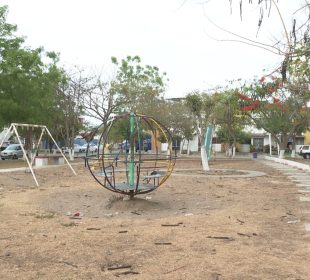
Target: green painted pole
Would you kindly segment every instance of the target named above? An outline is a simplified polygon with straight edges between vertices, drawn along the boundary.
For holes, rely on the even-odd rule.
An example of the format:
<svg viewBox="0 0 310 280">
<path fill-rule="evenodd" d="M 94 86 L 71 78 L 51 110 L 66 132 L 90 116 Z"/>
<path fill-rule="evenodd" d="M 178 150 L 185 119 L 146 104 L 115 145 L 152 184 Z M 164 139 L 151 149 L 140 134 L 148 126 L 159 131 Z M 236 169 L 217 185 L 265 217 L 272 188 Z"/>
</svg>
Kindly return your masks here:
<svg viewBox="0 0 310 280">
<path fill-rule="evenodd" d="M 134 185 L 134 149 L 135 145 L 134 140 L 134 114 L 132 111 L 130 114 L 130 158 L 129 175 L 129 185 L 133 187 Z"/>
</svg>

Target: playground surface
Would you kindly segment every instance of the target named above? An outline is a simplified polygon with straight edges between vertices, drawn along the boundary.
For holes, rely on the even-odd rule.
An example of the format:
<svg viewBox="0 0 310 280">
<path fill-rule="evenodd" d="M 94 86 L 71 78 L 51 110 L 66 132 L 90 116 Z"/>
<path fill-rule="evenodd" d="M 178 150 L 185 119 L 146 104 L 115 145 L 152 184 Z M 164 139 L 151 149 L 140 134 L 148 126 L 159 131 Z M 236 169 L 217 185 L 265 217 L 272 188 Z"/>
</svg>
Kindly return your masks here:
<svg viewBox="0 0 310 280">
<path fill-rule="evenodd" d="M 205 280 L 240 279 L 309 279 L 310 271 L 310 234 L 303 229 L 303 222 L 310 221 L 309 216 L 302 214 L 306 207 L 299 199 L 298 187 L 279 171 L 264 164 L 263 160 L 241 159 L 217 159 L 209 163 L 213 173 L 206 177 L 200 170 L 201 166 L 198 158 L 186 158 L 177 162 L 175 168 L 176 172 L 156 191 L 136 197 L 130 201 L 99 186 L 82 164 L 74 165 L 78 175 L 73 175 L 70 169 L 65 166 L 35 170 L 40 187 L 36 187 L 31 174 L 23 171 L 4 173 L 0 173 L 0 279 L 169 279 L 201 279 Z M 244 170 L 263 172 L 264 176 L 257 176 L 251 172 L 252 176 L 238 176 L 245 174 Z M 21 165 L 22 161 L 16 161 L 15 165 Z M 4 168 L 5 163 L 1 162 L 0 168 Z"/>
</svg>

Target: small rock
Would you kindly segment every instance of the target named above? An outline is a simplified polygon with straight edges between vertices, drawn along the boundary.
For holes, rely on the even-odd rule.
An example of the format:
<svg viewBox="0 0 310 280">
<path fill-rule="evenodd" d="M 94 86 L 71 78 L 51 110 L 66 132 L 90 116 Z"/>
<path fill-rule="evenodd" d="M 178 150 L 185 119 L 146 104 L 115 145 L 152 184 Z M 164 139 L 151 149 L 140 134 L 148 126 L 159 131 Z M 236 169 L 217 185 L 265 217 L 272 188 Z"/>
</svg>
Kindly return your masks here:
<svg viewBox="0 0 310 280">
<path fill-rule="evenodd" d="M 289 224 L 295 224 L 300 222 L 299 218 L 298 220 L 294 220 L 286 222 Z"/>
<path fill-rule="evenodd" d="M 73 217 L 79 217 L 83 216 L 81 212 L 77 211 L 77 212 L 73 214 Z"/>
<path fill-rule="evenodd" d="M 191 216 L 195 214 L 192 213 L 187 213 L 183 216 Z"/>
</svg>

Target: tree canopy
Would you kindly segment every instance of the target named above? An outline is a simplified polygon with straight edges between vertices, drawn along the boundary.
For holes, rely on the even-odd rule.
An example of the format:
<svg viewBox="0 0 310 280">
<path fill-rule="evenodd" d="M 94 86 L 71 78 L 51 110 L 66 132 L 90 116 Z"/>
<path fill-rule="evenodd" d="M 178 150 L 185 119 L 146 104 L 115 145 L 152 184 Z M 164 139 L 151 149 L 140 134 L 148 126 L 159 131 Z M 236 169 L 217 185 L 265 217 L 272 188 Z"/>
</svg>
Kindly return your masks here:
<svg viewBox="0 0 310 280">
<path fill-rule="evenodd" d="M 166 73 L 161 73 L 158 67 L 149 65 L 142 65 L 141 60 L 139 56 L 127 56 L 126 59 L 119 60 L 115 57 L 111 58 L 112 62 L 117 68 L 117 73 L 115 78 L 111 84 L 111 89 L 115 94 L 120 111 L 133 111 L 141 113 L 146 113 L 146 111 L 152 111 L 152 108 L 156 107 L 156 102 L 163 98 L 167 80 L 166 77 Z"/>
<path fill-rule="evenodd" d="M 281 80 L 282 79 L 273 77 L 268 80 L 264 79 L 254 81 L 251 85 L 243 87 L 240 97 L 243 109 L 253 121 L 257 128 L 261 128 L 270 133 L 283 150 L 285 149 L 289 139 L 307 130 L 310 125 L 310 110 L 307 104 L 310 100 L 310 95 L 309 86 L 304 84 L 302 85 L 288 82 L 284 84 Z"/>
<path fill-rule="evenodd" d="M 7 125 L 12 122 L 35 123 L 39 123 L 48 124 L 51 117 L 47 112 L 54 104 L 54 96 L 57 87 L 62 78 L 62 70 L 57 67 L 58 57 L 54 52 L 45 52 L 43 48 L 32 49 L 24 46 L 24 38 L 14 35 L 17 29 L 16 25 L 13 25 L 6 22 L 7 10 L 7 6 L 0 7 L 0 108 L 0 125 Z"/>
</svg>

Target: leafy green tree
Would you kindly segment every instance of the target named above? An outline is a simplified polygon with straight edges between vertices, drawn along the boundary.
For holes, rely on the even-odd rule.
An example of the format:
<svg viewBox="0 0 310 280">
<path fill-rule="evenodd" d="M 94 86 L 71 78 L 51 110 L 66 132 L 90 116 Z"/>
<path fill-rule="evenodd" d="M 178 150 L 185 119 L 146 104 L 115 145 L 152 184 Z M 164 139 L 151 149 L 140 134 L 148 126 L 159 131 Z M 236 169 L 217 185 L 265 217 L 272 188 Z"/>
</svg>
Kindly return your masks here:
<svg viewBox="0 0 310 280">
<path fill-rule="evenodd" d="M 73 149 L 74 145 L 74 140 L 76 136 L 83 127 L 83 115 L 84 111 L 83 102 L 83 81 L 81 80 L 79 75 L 74 75 L 67 72 L 62 81 L 59 85 L 55 97 L 55 101 L 54 110 L 55 118 L 58 118 L 59 122 L 54 124 L 55 129 L 60 135 L 63 140 L 64 138 L 65 146 L 70 148 L 70 158 L 73 159 L 74 151 Z"/>
<path fill-rule="evenodd" d="M 306 83 L 295 84 L 294 81 L 283 84 L 280 78 L 271 78 L 273 79 L 256 81 L 252 84 L 243 88 L 243 92 L 240 96 L 243 104 L 243 109 L 255 124 L 257 128 L 262 128 L 269 133 L 270 133 L 280 147 L 281 150 L 285 150 L 289 139 L 292 138 L 308 129 L 310 125 L 310 110 L 307 104 L 310 102 L 310 96 L 309 85 Z"/>
<path fill-rule="evenodd" d="M 245 117 L 244 113 L 241 111 L 239 103 L 239 91 L 235 89 L 227 89 L 223 91 L 217 92 L 211 96 L 215 99 L 215 110 L 214 116 L 216 125 L 220 128 L 219 132 L 222 132 L 222 141 L 228 144 L 228 155 L 233 156 L 238 138 L 238 136 L 246 124 L 247 123 Z"/>
<path fill-rule="evenodd" d="M 52 105 L 54 93 L 61 78 L 61 72 L 56 65 L 58 58 L 56 54 L 51 52 L 44 52 L 43 48 L 32 49 L 23 47 L 24 39 L 15 35 L 16 26 L 6 23 L 7 7 L 0 7 L 0 105 L 1 109 L 0 114 L 0 125 L 7 125 L 12 122 L 35 123 L 40 123 L 47 124 L 51 117 L 46 113 L 48 107 Z"/>
<path fill-rule="evenodd" d="M 310 81 L 310 66 L 309 68 L 310 62 L 310 26 L 305 33 L 303 35 L 302 39 L 298 42 L 295 44 L 294 49 L 295 55 L 291 57 L 291 58 L 288 64 L 288 71 L 290 75 L 290 80 L 291 84 L 293 82 L 298 84 L 300 82 L 304 84 Z"/>
<path fill-rule="evenodd" d="M 195 135 L 194 119 L 189 109 L 186 105 L 184 100 L 180 99 L 181 100 L 167 100 L 161 104 L 160 111 L 158 111 L 158 118 L 170 131 L 173 138 L 174 144 L 178 142 L 182 142 L 184 139 L 188 142 L 193 139 L 194 133 Z M 180 153 L 182 152 L 182 148 L 180 145 Z"/>
<path fill-rule="evenodd" d="M 166 82 L 165 73 L 160 73 L 158 67 L 147 65 L 141 65 L 141 59 L 137 56 L 133 57 L 129 56 L 119 62 L 117 58 L 113 57 L 111 59 L 116 68 L 116 75 L 109 80 L 101 75 L 96 75 L 92 77 L 85 76 L 82 71 L 78 71 L 80 76 L 80 88 L 83 93 L 82 95 L 84 114 L 105 123 L 110 119 L 113 115 L 131 111 L 142 114 L 157 116 L 157 113 L 160 109 L 161 105 L 164 101 L 163 96 L 165 90 Z"/>
<path fill-rule="evenodd" d="M 117 121 L 115 121 L 115 122 L 111 129 L 109 133 L 109 142 L 120 143 L 124 140 L 128 140 L 130 132 L 129 130 L 130 126 L 129 119 L 121 119 Z"/>
<path fill-rule="evenodd" d="M 127 56 L 127 58 L 119 61 L 114 57 L 112 57 L 112 62 L 117 68 L 116 78 L 111 82 L 111 91 L 115 94 L 115 99 L 118 105 L 118 110 L 121 112 L 130 111 L 147 114 L 151 114 L 156 112 L 155 108 L 157 108 L 157 101 L 162 99 L 165 90 L 166 82 L 166 73 L 161 73 L 158 67 L 154 66 L 146 65 L 145 66 L 141 65 L 141 60 L 139 56 Z"/>
<path fill-rule="evenodd" d="M 234 138 L 233 140 L 231 136 L 228 131 L 228 130 L 223 127 L 219 127 L 216 132 L 216 135 L 219 142 L 224 143 L 233 142 L 234 140 L 239 143 L 242 144 L 251 144 L 251 134 L 246 132 L 240 128 L 240 129 L 235 130 L 234 134 Z"/>
<path fill-rule="evenodd" d="M 6 18 L 8 10 L 7 6 L 0 7 L 0 109 L 0 126 L 8 125 L 13 122 L 35 124 L 43 124 L 48 126 L 54 122 L 52 113 L 55 102 L 55 94 L 58 86 L 63 76 L 63 71 L 57 66 L 58 60 L 58 55 L 53 52 L 45 52 L 43 48 L 32 49 L 24 46 L 24 38 L 15 35 L 18 26 L 6 22 Z M 31 140 L 32 136 L 30 131 L 26 131 L 23 136 L 26 138 L 26 147 L 29 151 L 32 147 Z"/>
<path fill-rule="evenodd" d="M 185 99 L 185 104 L 189 109 L 194 119 L 194 125 L 196 132 L 198 136 L 201 147 L 201 158 L 204 171 L 205 170 L 209 170 L 206 148 L 204 145 L 206 129 L 210 124 L 214 124 L 214 117 L 215 101 L 210 95 L 206 93 L 201 93 L 196 91 L 187 95 Z"/>
</svg>

